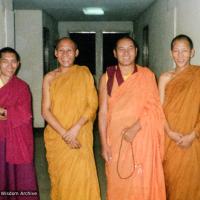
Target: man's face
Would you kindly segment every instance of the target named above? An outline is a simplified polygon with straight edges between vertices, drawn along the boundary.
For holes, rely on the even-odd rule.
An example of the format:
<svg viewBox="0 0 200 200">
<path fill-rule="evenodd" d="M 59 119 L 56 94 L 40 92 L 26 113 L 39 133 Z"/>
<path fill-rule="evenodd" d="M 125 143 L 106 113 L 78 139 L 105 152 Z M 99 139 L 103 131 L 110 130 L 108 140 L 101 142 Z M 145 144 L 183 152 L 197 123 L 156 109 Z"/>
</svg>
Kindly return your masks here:
<svg viewBox="0 0 200 200">
<path fill-rule="evenodd" d="M 192 58 L 194 54 L 194 49 L 191 49 L 188 41 L 184 39 L 180 39 L 182 40 L 178 40 L 174 41 L 173 48 L 171 51 L 172 56 L 175 63 L 177 67 L 185 67 L 189 65 L 190 63 L 191 56 Z"/>
<path fill-rule="evenodd" d="M 114 53 L 115 58 L 118 60 L 119 65 L 126 66 L 127 66 L 135 64 L 135 59 L 137 55 L 137 50 L 133 43 L 130 39 L 126 38 L 119 40 L 117 44 L 116 48 L 113 53 Z"/>
<path fill-rule="evenodd" d="M 75 58 L 78 56 L 78 49 L 76 49 L 75 45 L 72 41 L 68 39 L 65 39 L 61 41 L 60 42 L 58 45 L 57 49 L 55 51 L 55 56 L 56 56 L 59 63 L 61 67 L 69 67 L 73 65 L 74 63 Z"/>
<path fill-rule="evenodd" d="M 6 52 L 4 53 L 2 53 L 2 57 L 0 59 L 0 72 L 1 76 L 8 78 L 11 78 L 15 73 L 19 65 L 19 61 L 17 61 L 16 56 L 14 53 Z"/>
</svg>

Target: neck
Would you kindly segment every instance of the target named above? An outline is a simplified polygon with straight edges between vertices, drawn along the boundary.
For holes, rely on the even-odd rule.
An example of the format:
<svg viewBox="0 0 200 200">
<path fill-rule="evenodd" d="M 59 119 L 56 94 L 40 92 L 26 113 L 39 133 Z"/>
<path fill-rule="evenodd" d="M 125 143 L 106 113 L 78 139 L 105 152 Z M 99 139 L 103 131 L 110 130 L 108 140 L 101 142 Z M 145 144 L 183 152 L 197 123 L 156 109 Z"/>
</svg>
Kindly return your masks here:
<svg viewBox="0 0 200 200">
<path fill-rule="evenodd" d="M 11 78 L 6 77 L 1 74 L 0 75 L 1 84 L 4 85 L 12 78 L 10 77 Z"/>
<path fill-rule="evenodd" d="M 123 75 L 127 75 L 133 72 L 136 66 L 135 64 L 131 64 L 133 65 L 122 66 L 124 65 L 119 65 L 120 70 L 122 74 Z"/>
<path fill-rule="evenodd" d="M 60 72 L 63 73 L 64 73 L 70 70 L 74 65 L 70 65 L 72 66 L 66 67 L 60 66 L 59 69 Z"/>
<path fill-rule="evenodd" d="M 190 66 L 190 64 L 187 65 L 182 67 L 176 66 L 175 71 L 175 73 L 178 73 L 182 71 Z"/>
</svg>

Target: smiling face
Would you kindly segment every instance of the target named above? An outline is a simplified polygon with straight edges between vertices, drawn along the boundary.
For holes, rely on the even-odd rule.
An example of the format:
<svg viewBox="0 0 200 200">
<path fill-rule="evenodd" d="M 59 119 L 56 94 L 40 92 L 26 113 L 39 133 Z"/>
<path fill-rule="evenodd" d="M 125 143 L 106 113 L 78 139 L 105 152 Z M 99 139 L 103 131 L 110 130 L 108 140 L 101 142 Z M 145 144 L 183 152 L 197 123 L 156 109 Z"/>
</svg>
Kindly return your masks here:
<svg viewBox="0 0 200 200">
<path fill-rule="evenodd" d="M 19 65 L 19 61 L 17 59 L 15 54 L 13 53 L 7 52 L 5 52 L 1 54 L 0 63 L 0 76 L 3 78 L 8 79 L 12 78 L 12 77 L 15 73 Z"/>
<path fill-rule="evenodd" d="M 171 51 L 172 57 L 175 63 L 177 68 L 184 68 L 190 65 L 190 61 L 193 56 L 194 56 L 194 49 L 192 48 L 191 47 L 189 42 L 185 39 L 178 39 L 174 41 L 173 44 Z"/>
<path fill-rule="evenodd" d="M 64 39 L 60 41 L 59 42 L 55 51 L 55 55 L 60 65 L 60 67 L 69 67 L 73 65 L 74 63 L 75 58 L 77 57 L 79 52 L 75 44 L 72 40 L 68 39 Z"/>
<path fill-rule="evenodd" d="M 117 43 L 116 47 L 113 52 L 115 57 L 118 61 L 118 64 L 121 66 L 131 66 L 135 64 L 135 60 L 137 55 L 137 49 L 134 44 L 132 40 L 128 38 L 121 38 Z"/>
</svg>

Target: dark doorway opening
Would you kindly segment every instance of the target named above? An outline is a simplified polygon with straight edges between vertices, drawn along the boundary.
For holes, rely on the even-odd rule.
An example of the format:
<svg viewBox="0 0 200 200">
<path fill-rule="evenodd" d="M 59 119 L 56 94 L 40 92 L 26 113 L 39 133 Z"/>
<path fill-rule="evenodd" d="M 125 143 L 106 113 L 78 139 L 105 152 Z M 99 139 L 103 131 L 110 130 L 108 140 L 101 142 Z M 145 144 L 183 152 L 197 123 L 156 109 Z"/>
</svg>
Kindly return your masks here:
<svg viewBox="0 0 200 200">
<path fill-rule="evenodd" d="M 144 27 L 143 30 L 143 39 L 142 54 L 142 65 L 147 67 L 148 65 L 149 67 L 149 29 L 148 25 Z"/>
<path fill-rule="evenodd" d="M 43 75 L 44 75 L 50 71 L 50 64 L 49 60 L 50 61 L 49 55 L 50 47 L 49 49 L 50 40 L 49 42 L 50 38 L 49 29 L 45 27 L 43 27 Z"/>
<path fill-rule="evenodd" d="M 75 63 L 79 65 L 86 65 L 90 70 L 93 75 L 95 75 L 96 74 L 95 53 L 96 52 L 95 39 L 96 34 L 94 33 L 70 33 L 69 35 L 71 39 L 73 39 L 77 44 L 79 51 L 79 56 L 76 58 Z"/>
<path fill-rule="evenodd" d="M 105 72 L 107 67 L 110 66 L 115 65 L 117 64 L 117 60 L 114 58 L 113 51 L 116 41 L 120 38 L 124 36 L 129 36 L 129 33 L 125 32 L 126 33 L 103 33 L 103 72 Z"/>
</svg>

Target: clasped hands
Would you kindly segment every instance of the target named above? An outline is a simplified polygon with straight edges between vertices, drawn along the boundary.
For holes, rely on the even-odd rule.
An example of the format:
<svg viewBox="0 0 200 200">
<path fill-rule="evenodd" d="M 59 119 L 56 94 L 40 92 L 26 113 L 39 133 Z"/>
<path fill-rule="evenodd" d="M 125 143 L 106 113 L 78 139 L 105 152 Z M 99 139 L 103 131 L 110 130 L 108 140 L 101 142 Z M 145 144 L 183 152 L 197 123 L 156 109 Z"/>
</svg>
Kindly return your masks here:
<svg viewBox="0 0 200 200">
<path fill-rule="evenodd" d="M 77 140 L 77 136 L 80 130 L 81 126 L 77 124 L 75 125 L 66 131 L 62 136 L 63 140 L 71 147 L 69 148 L 75 149 L 79 149 L 81 146 L 80 142 Z"/>
<path fill-rule="evenodd" d="M 187 148 L 191 146 L 193 142 L 193 141 L 196 137 L 195 133 L 193 132 L 190 134 L 184 135 L 177 132 L 171 131 L 169 133 L 169 137 L 175 142 L 176 142 L 177 145 L 183 148 Z"/>
<path fill-rule="evenodd" d="M 7 110 L 1 107 L 0 108 L 0 120 L 6 120 L 7 118 Z"/>
</svg>

